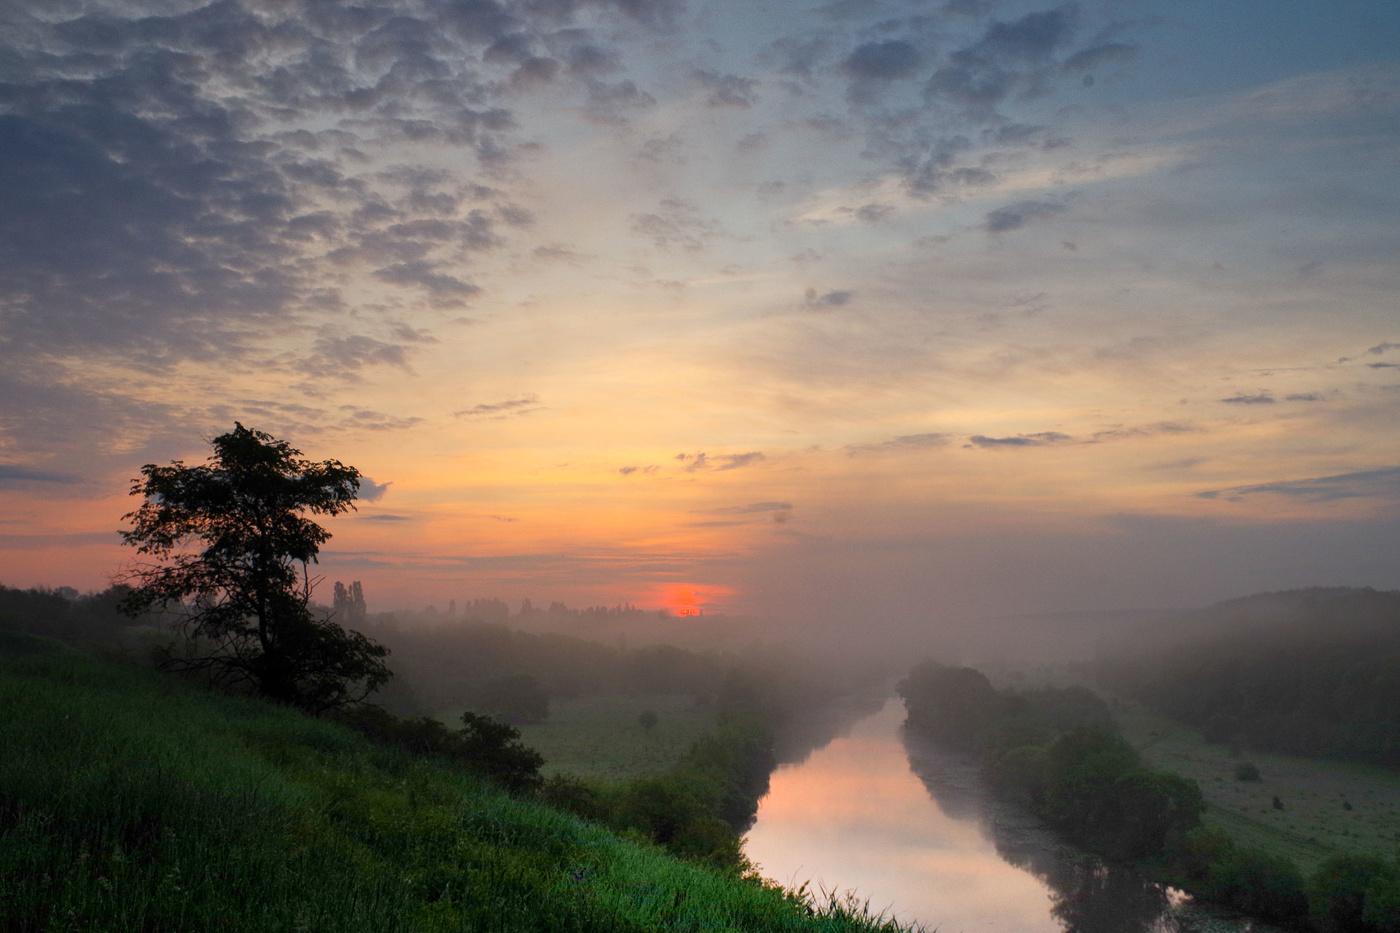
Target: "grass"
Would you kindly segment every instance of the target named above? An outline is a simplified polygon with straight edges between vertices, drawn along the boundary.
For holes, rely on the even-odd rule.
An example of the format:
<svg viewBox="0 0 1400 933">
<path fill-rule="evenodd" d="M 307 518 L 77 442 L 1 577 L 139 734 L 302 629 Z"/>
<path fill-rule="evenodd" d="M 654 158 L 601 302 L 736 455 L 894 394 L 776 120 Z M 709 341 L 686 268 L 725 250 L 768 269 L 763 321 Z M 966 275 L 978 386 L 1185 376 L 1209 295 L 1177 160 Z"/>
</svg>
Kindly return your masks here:
<svg viewBox="0 0 1400 933">
<path fill-rule="evenodd" d="M 512 798 L 467 772 L 370 744 L 344 728 L 266 704 L 214 696 L 145 669 L 88 657 L 52 642 L 0 632 L 0 928 L 16 931 L 412 931 L 891 930 L 843 903 L 812 904 L 780 890 L 671 859 L 660 851 L 527 800 Z"/>
<path fill-rule="evenodd" d="M 547 761 L 542 771 L 547 775 L 565 773 L 589 780 L 623 782 L 661 773 L 675 765 L 699 737 L 715 725 L 712 711 L 698 708 L 691 696 L 668 694 L 639 694 L 552 699 L 549 719 L 542 723 L 519 726 L 524 743 L 540 751 Z M 639 724 L 638 718 L 647 709 L 657 714 L 658 722 L 649 732 Z M 438 718 L 453 726 L 463 710 L 444 710 Z"/>
<path fill-rule="evenodd" d="M 1114 710 L 1125 735 L 1151 765 L 1197 780 L 1207 800 L 1206 825 L 1221 829 L 1246 846 L 1288 856 L 1305 872 L 1311 872 L 1329 856 L 1345 853 L 1373 853 L 1390 859 L 1400 850 L 1400 774 L 1368 766 L 1252 752 L 1234 756 L 1226 746 L 1208 743 L 1195 731 L 1133 703 L 1123 702 Z M 1256 765 L 1262 779 L 1257 782 L 1236 780 L 1235 769 L 1246 760 Z M 1276 796 L 1283 805 L 1282 811 L 1272 806 Z"/>
</svg>

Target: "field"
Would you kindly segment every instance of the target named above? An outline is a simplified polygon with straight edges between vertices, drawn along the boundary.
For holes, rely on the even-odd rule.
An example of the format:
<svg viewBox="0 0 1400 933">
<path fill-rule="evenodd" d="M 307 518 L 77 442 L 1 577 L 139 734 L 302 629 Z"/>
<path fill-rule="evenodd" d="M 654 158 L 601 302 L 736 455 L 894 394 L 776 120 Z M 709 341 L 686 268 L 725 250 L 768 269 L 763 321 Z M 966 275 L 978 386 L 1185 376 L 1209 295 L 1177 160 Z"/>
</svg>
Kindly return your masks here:
<svg viewBox="0 0 1400 933">
<path fill-rule="evenodd" d="M 696 739 L 715 724 L 712 712 L 697 707 L 692 696 L 668 694 L 641 694 L 552 699 L 548 721 L 521 726 L 522 740 L 545 756 L 546 764 L 542 771 L 547 775 L 566 773 L 590 780 L 624 781 L 661 772 L 675 764 Z M 649 732 L 638 722 L 642 712 L 650 710 L 657 715 L 657 723 Z M 443 710 L 438 718 L 452 726 L 462 710 Z"/>
<path fill-rule="evenodd" d="M 1151 765 L 1198 781 L 1209 805 L 1204 823 L 1227 832 L 1245 846 L 1270 850 L 1291 857 L 1305 873 L 1314 869 L 1322 860 L 1334 854 L 1369 852 L 1389 858 L 1400 852 L 1400 774 L 1362 765 L 1305 759 L 1248 751 L 1233 756 L 1226 746 L 1207 743 L 1195 731 L 1130 702 L 1118 701 L 1114 712 L 1130 741 Z M 1247 762 L 1258 767 L 1260 782 L 1236 780 L 1236 768 Z M 1284 808 L 1272 806 L 1276 796 Z"/>
</svg>

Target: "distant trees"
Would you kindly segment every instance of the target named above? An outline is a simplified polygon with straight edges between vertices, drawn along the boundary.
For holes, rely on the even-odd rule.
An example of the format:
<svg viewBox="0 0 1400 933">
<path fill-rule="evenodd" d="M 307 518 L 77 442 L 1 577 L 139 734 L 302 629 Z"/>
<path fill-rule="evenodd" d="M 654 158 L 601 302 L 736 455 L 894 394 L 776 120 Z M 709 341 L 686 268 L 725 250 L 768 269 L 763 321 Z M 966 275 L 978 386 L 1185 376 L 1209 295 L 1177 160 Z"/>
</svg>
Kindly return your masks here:
<svg viewBox="0 0 1400 933">
<path fill-rule="evenodd" d="M 333 610 L 336 621 L 343 625 L 363 625 L 367 617 L 367 607 L 360 581 L 352 581 L 348 588 L 340 581 L 335 582 L 333 590 Z"/>
<path fill-rule="evenodd" d="M 1138 858 L 1158 855 L 1197 825 L 1204 803 L 1196 782 L 1146 768 L 1133 748 L 1116 732 L 1104 701 L 1083 687 L 1043 688 L 1019 694 L 997 690 L 983 674 L 970 668 L 947 666 L 930 661 L 918 665 L 898 686 L 908 709 L 910 730 L 979 754 L 989 781 L 1001 793 L 1019 799 L 1074 842 L 1115 857 Z"/>
<path fill-rule="evenodd" d="M 157 606 L 174 611 L 176 628 L 187 638 L 183 651 L 168 653 L 163 662 L 170 668 L 199 673 L 218 684 L 251 689 L 268 698 L 320 712 L 360 701 L 389 679 L 385 647 L 314 613 L 309 605 L 314 584 L 307 570 L 330 535 L 308 515 L 335 515 L 351 509 L 360 485 L 360 472 L 333 460 L 310 462 L 286 442 L 236 423 L 234 430 L 212 439 L 213 455 L 201 466 L 146 464 L 130 490 L 145 501 L 125 517 L 134 527 L 122 533 L 124 542 L 155 561 L 136 565 L 122 579 L 133 588 L 121 605 L 135 614 Z"/>
</svg>

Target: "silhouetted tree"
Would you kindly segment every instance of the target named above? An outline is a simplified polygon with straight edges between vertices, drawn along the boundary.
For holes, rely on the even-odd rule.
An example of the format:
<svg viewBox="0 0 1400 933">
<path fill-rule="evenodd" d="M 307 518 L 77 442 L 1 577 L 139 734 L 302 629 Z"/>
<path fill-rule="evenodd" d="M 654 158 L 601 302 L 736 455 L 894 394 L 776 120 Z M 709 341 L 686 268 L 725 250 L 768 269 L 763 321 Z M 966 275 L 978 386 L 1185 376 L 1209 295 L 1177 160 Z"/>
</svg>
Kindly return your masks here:
<svg viewBox="0 0 1400 933">
<path fill-rule="evenodd" d="M 121 604 L 131 614 L 158 606 L 176 609 L 176 627 L 187 639 L 184 653 L 168 653 L 163 660 L 170 668 L 201 673 L 220 685 L 251 687 L 263 696 L 319 712 L 360 701 L 388 680 L 384 646 L 312 613 L 310 606 L 313 584 L 307 569 L 330 534 L 306 515 L 335 515 L 351 509 L 360 485 L 360 472 L 333 460 L 312 463 L 285 442 L 236 423 L 234 430 L 212 439 L 213 454 L 204 466 L 146 464 L 130 492 L 145 499 L 140 508 L 124 517 L 135 527 L 122 533 L 125 543 L 157 561 L 131 568 L 123 578 L 134 587 Z"/>
</svg>

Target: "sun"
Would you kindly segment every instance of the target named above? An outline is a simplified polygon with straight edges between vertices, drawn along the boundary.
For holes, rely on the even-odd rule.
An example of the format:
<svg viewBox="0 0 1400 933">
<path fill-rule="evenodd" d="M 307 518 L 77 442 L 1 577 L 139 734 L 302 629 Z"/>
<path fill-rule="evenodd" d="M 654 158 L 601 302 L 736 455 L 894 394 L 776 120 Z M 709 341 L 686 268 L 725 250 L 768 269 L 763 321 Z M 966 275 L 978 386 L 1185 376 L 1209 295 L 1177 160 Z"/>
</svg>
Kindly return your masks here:
<svg viewBox="0 0 1400 933">
<path fill-rule="evenodd" d="M 655 600 L 674 616 L 681 617 L 699 616 L 719 609 L 724 599 L 734 592 L 728 587 L 712 585 L 678 584 L 669 584 L 662 587 Z"/>
</svg>

